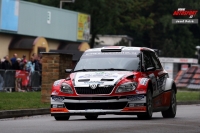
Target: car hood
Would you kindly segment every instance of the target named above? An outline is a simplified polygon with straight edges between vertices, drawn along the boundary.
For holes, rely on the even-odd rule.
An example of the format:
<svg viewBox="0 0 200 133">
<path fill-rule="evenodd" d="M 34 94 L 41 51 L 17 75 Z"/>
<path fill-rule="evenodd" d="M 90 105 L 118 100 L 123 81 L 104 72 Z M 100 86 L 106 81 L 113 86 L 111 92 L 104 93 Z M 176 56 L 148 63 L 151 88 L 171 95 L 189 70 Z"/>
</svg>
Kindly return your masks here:
<svg viewBox="0 0 200 133">
<path fill-rule="evenodd" d="M 77 72 L 74 78 L 74 83 L 75 87 L 89 87 L 90 84 L 96 84 L 100 86 L 102 86 L 113 85 L 123 77 L 130 75 L 133 75 L 133 73 L 129 71 L 100 71 L 96 72 Z"/>
</svg>

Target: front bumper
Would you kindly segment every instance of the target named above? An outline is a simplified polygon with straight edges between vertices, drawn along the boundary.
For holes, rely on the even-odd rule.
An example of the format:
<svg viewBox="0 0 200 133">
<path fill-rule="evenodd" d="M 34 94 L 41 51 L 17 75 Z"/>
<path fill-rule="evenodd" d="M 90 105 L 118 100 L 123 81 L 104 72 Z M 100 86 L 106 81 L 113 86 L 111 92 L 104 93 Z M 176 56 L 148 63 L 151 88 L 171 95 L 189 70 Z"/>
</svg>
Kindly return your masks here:
<svg viewBox="0 0 200 133">
<path fill-rule="evenodd" d="M 134 114 L 144 112 L 146 112 L 146 96 L 144 95 L 131 95 L 129 96 L 120 96 L 122 97 L 115 96 L 89 97 L 67 97 L 51 96 L 51 114 L 52 116 L 59 115 L 67 114 L 68 115 L 75 115 L 96 114 Z"/>
</svg>

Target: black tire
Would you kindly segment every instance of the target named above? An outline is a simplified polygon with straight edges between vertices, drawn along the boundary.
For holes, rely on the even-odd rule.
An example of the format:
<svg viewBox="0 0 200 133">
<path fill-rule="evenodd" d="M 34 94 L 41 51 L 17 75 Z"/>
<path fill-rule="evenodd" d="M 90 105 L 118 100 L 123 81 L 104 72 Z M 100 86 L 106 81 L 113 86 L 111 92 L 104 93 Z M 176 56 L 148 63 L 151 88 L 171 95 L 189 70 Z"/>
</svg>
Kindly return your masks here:
<svg viewBox="0 0 200 133">
<path fill-rule="evenodd" d="M 138 119 L 146 120 L 150 120 L 152 117 L 153 113 L 153 109 L 152 104 L 153 106 L 152 101 L 152 94 L 150 89 L 148 89 L 146 99 L 146 108 L 147 112 L 143 113 L 137 115 Z"/>
<path fill-rule="evenodd" d="M 62 117 L 54 116 L 55 120 L 59 121 L 62 120 L 69 120 L 70 116 L 64 116 Z"/>
<path fill-rule="evenodd" d="M 162 114 L 163 118 L 174 118 L 176 116 L 177 104 L 176 99 L 176 95 L 175 90 L 172 90 L 171 93 L 171 98 L 169 110 L 168 108 L 166 111 L 162 111 Z"/>
<path fill-rule="evenodd" d="M 98 115 L 85 115 L 85 118 L 88 120 L 96 120 L 98 117 Z"/>
</svg>

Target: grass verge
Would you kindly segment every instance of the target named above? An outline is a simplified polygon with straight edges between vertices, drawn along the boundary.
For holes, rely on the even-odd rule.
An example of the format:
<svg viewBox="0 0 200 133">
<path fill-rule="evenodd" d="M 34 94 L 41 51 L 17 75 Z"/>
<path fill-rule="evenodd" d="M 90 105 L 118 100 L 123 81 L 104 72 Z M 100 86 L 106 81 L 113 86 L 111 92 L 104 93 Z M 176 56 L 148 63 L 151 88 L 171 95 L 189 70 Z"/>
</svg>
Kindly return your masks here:
<svg viewBox="0 0 200 133">
<path fill-rule="evenodd" d="M 0 110 L 8 110 L 25 109 L 29 109 L 46 108 L 50 108 L 50 104 L 48 103 L 42 103 L 41 100 L 41 92 L 30 92 L 22 93 L 17 92 L 9 93 L 2 92 L 1 94 L 0 92 Z M 179 102 L 183 102 L 200 101 L 200 91 L 179 91 L 178 89 L 177 96 L 177 101 Z"/>
<path fill-rule="evenodd" d="M 41 92 L 24 92 L 26 93 L 20 92 L 15 92 L 9 93 L 4 92 L 0 93 L 0 110 L 9 110 L 24 109 L 28 109 L 45 108 L 50 108 L 50 104 L 48 103 L 42 103 L 41 100 Z"/>
<path fill-rule="evenodd" d="M 200 91 L 179 91 L 178 89 L 177 94 L 177 101 L 180 102 L 187 102 L 196 101 L 200 101 Z"/>
</svg>

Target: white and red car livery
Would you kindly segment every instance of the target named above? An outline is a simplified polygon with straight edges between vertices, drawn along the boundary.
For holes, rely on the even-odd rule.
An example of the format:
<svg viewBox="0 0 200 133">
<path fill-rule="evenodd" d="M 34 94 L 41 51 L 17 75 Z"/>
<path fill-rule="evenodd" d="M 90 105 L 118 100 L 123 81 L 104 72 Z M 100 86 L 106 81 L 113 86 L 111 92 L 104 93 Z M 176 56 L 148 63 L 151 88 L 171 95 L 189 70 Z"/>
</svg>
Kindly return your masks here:
<svg viewBox="0 0 200 133">
<path fill-rule="evenodd" d="M 71 115 L 83 115 L 88 119 L 96 119 L 100 115 L 110 114 L 123 115 L 136 115 L 140 119 L 151 119 L 153 112 L 162 112 L 162 116 L 165 118 L 174 118 L 176 114 L 176 95 L 177 89 L 174 80 L 169 78 L 167 73 L 163 68 L 155 51 L 151 49 L 142 47 L 111 46 L 113 47 L 105 47 L 86 50 L 77 63 L 73 70 L 67 69 L 65 70 L 70 74 L 66 79 L 62 79 L 55 81 L 52 87 L 51 102 L 51 115 L 55 117 L 56 120 L 68 120 Z"/>
</svg>

